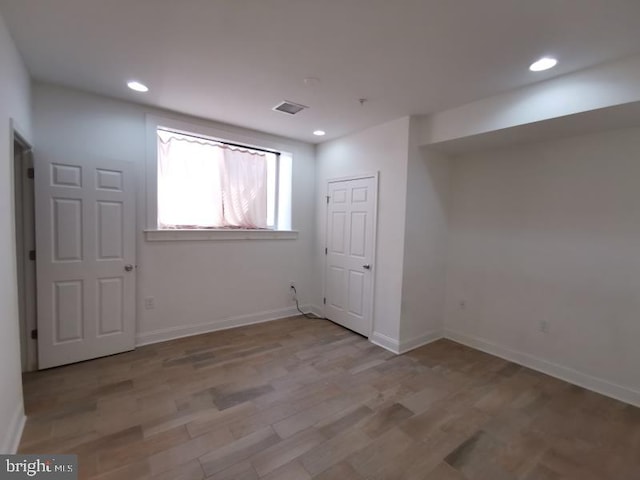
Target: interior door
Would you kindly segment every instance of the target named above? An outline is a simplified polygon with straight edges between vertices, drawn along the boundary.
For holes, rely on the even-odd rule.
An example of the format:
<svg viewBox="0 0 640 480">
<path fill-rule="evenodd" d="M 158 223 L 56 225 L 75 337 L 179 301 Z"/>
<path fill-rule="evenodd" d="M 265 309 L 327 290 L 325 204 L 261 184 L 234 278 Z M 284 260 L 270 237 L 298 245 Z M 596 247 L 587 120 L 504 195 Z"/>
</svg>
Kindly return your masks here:
<svg viewBox="0 0 640 480">
<path fill-rule="evenodd" d="M 325 316 L 331 320 L 367 337 L 372 333 L 372 309 L 375 227 L 375 212 L 377 192 L 377 177 L 371 176 L 352 180 L 332 181 L 328 183 L 327 204 L 327 235 L 325 273 Z"/>
<path fill-rule="evenodd" d="M 135 317 L 135 208 L 134 171 L 131 163 L 105 159 L 52 159 L 36 152 L 35 167 L 38 340 L 38 368 L 43 369 L 134 349 Z"/>
</svg>

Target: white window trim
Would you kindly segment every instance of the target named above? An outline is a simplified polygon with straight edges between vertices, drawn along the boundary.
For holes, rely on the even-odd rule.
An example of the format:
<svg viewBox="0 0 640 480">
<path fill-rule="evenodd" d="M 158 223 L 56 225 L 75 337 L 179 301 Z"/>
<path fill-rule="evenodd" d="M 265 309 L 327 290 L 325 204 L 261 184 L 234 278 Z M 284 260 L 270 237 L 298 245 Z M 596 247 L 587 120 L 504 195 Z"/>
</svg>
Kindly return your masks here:
<svg viewBox="0 0 640 480">
<path fill-rule="evenodd" d="M 239 229 L 157 229 L 155 230 L 145 230 L 145 240 L 154 242 L 159 241 L 197 241 L 226 240 L 275 240 L 298 239 L 298 231 Z"/>
<path fill-rule="evenodd" d="M 146 167 L 145 171 L 146 191 L 146 216 L 145 241 L 199 241 L 222 240 L 265 240 L 298 239 L 298 231 L 291 229 L 290 213 L 288 222 L 284 225 L 282 211 L 276 212 L 278 220 L 277 228 L 273 230 L 233 229 L 159 229 L 157 223 L 157 168 L 158 164 L 157 153 L 157 127 L 164 127 L 181 131 L 189 132 L 226 141 L 265 149 L 269 149 L 290 155 L 287 146 L 266 140 L 258 139 L 230 130 L 226 130 L 201 123 L 184 121 L 166 117 L 162 117 L 146 114 Z"/>
</svg>

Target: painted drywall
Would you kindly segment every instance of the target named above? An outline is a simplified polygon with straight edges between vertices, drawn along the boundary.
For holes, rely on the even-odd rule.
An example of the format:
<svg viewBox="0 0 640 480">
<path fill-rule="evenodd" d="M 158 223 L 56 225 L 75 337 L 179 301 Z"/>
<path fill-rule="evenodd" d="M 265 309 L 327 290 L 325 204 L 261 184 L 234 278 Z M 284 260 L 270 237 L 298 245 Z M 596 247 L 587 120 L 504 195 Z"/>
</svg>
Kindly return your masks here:
<svg viewBox="0 0 640 480">
<path fill-rule="evenodd" d="M 376 256 L 373 267 L 375 277 L 373 327 L 375 340 L 382 343 L 386 340 L 385 346 L 393 348 L 399 344 L 405 216 L 406 206 L 408 143 L 409 137 L 409 116 L 321 144 L 316 149 L 317 165 L 316 173 L 317 185 L 317 239 L 316 272 L 323 272 L 326 220 L 326 204 L 324 197 L 329 179 L 379 172 L 378 213 Z"/>
<path fill-rule="evenodd" d="M 22 135 L 32 144 L 30 100 L 30 78 L 0 15 L 0 196 L 0 278 L 0 373 L 0 453 L 14 453 L 24 422 L 24 415 L 22 394 L 16 261 L 13 184 L 13 145 L 10 125 L 12 120 Z"/>
<path fill-rule="evenodd" d="M 452 162 L 452 200 L 447 279 L 446 322 L 447 336 L 505 356 L 618 398 L 640 405 L 640 348 L 640 254 L 640 188 L 640 129 L 635 128 L 460 156 Z M 541 321 L 549 330 L 541 332 Z"/>
<path fill-rule="evenodd" d="M 419 143 L 424 146 L 513 127 L 605 108 L 640 101 L 640 56 L 634 56 L 569 74 L 526 87 L 477 101 L 455 108 L 423 117 Z"/>
<path fill-rule="evenodd" d="M 411 121 L 408 164 L 402 295 L 402 306 L 400 330 L 401 351 L 410 349 L 440 337 L 444 328 L 445 287 L 448 231 L 448 216 L 450 192 L 450 172 L 449 159 L 443 154 L 418 146 L 419 123 L 412 116 Z"/>
<path fill-rule="evenodd" d="M 96 155 L 134 162 L 137 168 L 138 202 L 137 261 L 138 265 L 137 292 L 138 344 L 294 314 L 295 310 L 289 291 L 289 281 L 296 282 L 302 305 L 309 303 L 313 295 L 312 255 L 314 242 L 314 150 L 312 145 L 227 125 L 204 121 L 56 86 L 36 84 L 34 88 L 34 126 L 37 145 L 36 156 L 41 150 L 58 157 L 72 156 L 76 159 Z M 238 136 L 254 139 L 256 144 L 282 149 L 293 153 L 293 196 L 292 226 L 300 232 L 297 240 L 176 241 L 168 242 L 146 242 L 143 235 L 145 224 L 145 137 L 147 113 L 202 124 L 228 133 L 231 140 Z M 143 301 L 147 297 L 155 298 L 155 310 L 145 310 Z"/>
</svg>

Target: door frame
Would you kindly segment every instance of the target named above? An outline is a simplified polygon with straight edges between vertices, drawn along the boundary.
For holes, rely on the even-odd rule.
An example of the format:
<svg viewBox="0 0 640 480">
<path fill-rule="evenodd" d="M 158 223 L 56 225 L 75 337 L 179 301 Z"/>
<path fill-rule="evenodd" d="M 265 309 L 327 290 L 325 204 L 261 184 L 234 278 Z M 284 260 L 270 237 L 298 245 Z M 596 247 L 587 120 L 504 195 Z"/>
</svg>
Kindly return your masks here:
<svg viewBox="0 0 640 480">
<path fill-rule="evenodd" d="M 31 337 L 31 331 L 37 328 L 37 303 L 36 270 L 35 261 L 27 260 L 26 256 L 29 252 L 23 252 L 22 258 L 18 258 L 19 248 L 15 244 L 14 255 L 16 263 L 16 275 L 15 280 L 17 288 L 19 334 L 22 370 L 27 372 L 37 370 L 37 341 Z M 23 175 L 18 176 L 17 168 L 22 169 L 26 173 L 24 162 L 24 155 L 31 155 L 29 167 L 33 167 L 32 151 L 33 147 L 13 118 L 10 118 L 10 164 L 11 202 L 13 237 L 16 240 L 24 235 L 25 226 L 22 222 L 22 232 L 16 232 L 16 224 L 19 206 L 23 220 L 26 216 L 23 211 L 26 205 L 25 198 L 25 187 L 31 192 L 31 208 L 35 209 L 35 187 L 32 179 L 28 179 Z M 21 145 L 21 155 L 19 166 L 16 160 L 15 144 Z M 33 240 L 35 243 L 35 210 L 30 218 L 33 229 Z M 16 204 L 16 194 L 18 189 L 21 196 L 20 205 Z M 31 297 L 33 304 L 28 304 Z M 19 180 L 21 185 L 16 185 Z"/>
<path fill-rule="evenodd" d="M 375 183 L 373 205 L 373 220 L 374 224 L 373 233 L 372 251 L 371 288 L 371 297 L 369 301 L 370 315 L 371 315 L 369 333 L 367 337 L 369 340 L 372 336 L 374 331 L 375 303 L 375 281 L 377 274 L 377 247 L 378 225 L 378 201 L 379 179 L 379 170 L 374 172 L 330 178 L 325 181 L 325 187 L 323 199 L 324 207 L 324 246 L 325 252 L 328 245 L 328 220 L 328 203 L 326 200 L 329 195 L 329 188 L 331 183 L 336 183 L 340 182 L 373 178 Z M 322 286 L 322 290 L 323 298 L 326 298 L 326 282 L 327 256 L 323 251 Z M 326 318 L 326 306 L 323 301 L 322 308 L 322 316 Z"/>
</svg>

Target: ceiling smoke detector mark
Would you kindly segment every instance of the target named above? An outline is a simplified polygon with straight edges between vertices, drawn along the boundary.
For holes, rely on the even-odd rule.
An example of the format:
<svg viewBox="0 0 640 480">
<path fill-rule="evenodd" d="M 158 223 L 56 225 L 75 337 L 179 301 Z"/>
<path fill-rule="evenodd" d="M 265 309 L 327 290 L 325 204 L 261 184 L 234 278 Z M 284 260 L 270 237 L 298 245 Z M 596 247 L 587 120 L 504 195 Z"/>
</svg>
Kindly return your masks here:
<svg viewBox="0 0 640 480">
<path fill-rule="evenodd" d="M 305 109 L 309 108 L 303 105 L 288 101 L 285 100 L 280 104 L 272 108 L 274 109 L 272 110 L 292 115 L 294 115 Z"/>
</svg>

